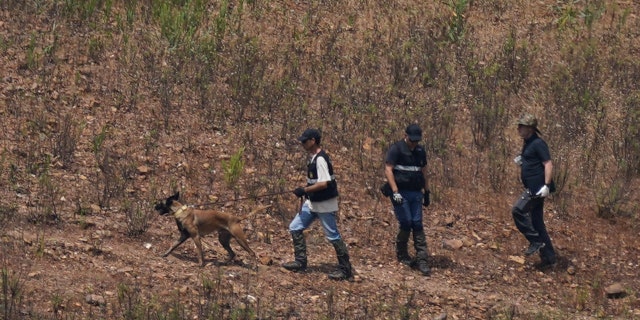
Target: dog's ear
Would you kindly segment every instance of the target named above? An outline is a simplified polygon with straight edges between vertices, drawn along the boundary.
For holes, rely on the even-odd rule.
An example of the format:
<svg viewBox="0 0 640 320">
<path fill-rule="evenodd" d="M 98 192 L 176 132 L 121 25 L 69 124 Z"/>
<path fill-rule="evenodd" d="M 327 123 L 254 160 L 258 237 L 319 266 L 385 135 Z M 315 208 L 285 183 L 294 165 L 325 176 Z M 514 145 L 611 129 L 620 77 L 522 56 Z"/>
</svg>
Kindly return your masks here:
<svg viewBox="0 0 640 320">
<path fill-rule="evenodd" d="M 169 198 L 169 199 L 173 200 L 177 200 L 175 201 L 179 200 L 179 191 L 177 191 L 174 195 Z"/>
</svg>

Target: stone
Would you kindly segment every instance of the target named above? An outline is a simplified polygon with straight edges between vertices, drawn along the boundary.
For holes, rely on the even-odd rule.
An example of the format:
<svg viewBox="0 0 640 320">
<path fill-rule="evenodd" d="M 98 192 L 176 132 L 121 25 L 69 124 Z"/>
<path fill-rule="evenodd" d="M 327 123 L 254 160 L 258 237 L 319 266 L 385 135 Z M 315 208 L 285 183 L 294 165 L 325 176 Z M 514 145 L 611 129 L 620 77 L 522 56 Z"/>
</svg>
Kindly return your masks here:
<svg viewBox="0 0 640 320">
<path fill-rule="evenodd" d="M 262 256 L 264 257 L 260 257 L 259 260 L 262 265 L 268 265 L 266 266 L 273 265 L 273 260 L 272 258 L 267 256 Z"/>
<path fill-rule="evenodd" d="M 462 240 L 456 239 L 451 239 L 449 240 L 443 240 L 443 248 L 450 250 L 457 250 L 461 248 L 464 244 Z"/>
<path fill-rule="evenodd" d="M 525 263 L 525 259 L 523 257 L 519 256 L 510 256 L 509 255 L 508 260 L 511 261 L 518 263 L 522 265 Z"/>
<path fill-rule="evenodd" d="M 613 283 L 605 288 L 604 290 L 607 297 L 607 298 L 611 299 L 615 299 L 622 298 L 626 296 L 626 292 L 622 284 L 620 283 Z"/>
<path fill-rule="evenodd" d="M 102 296 L 94 294 L 87 294 L 85 298 L 86 303 L 96 306 L 102 306 L 106 305 L 106 300 Z"/>
</svg>

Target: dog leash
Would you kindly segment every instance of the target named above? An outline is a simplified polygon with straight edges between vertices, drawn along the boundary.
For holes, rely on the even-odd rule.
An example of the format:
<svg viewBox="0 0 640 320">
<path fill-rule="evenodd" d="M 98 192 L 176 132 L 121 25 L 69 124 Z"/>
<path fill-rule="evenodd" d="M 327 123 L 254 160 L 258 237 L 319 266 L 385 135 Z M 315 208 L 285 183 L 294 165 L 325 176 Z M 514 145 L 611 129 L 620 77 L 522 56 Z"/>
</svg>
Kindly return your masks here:
<svg viewBox="0 0 640 320">
<path fill-rule="evenodd" d="M 256 199 L 288 193 L 290 193 L 294 191 L 292 190 L 286 190 L 288 191 L 283 191 L 279 192 L 271 193 L 255 196 L 251 196 L 236 198 L 238 199 L 227 200 L 227 202 L 231 201 L 232 202 L 245 200 L 252 199 Z M 222 202 L 219 198 L 218 200 L 212 202 L 197 204 L 189 205 L 189 207 L 194 207 L 207 206 L 215 204 Z"/>
</svg>

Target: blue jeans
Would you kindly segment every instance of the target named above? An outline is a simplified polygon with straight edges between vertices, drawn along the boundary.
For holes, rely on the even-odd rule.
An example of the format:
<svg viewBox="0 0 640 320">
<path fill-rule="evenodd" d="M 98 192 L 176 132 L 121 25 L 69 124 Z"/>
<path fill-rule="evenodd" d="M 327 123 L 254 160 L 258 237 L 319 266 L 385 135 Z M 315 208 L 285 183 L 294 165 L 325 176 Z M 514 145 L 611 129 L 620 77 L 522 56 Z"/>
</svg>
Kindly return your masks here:
<svg viewBox="0 0 640 320">
<path fill-rule="evenodd" d="M 342 239 L 337 228 L 336 217 L 336 212 L 322 213 L 311 212 L 308 205 L 305 203 L 302 207 L 300 212 L 294 217 L 289 226 L 289 232 L 302 231 L 308 228 L 316 219 L 320 219 L 326 238 L 331 241 Z"/>
<path fill-rule="evenodd" d="M 402 196 L 404 200 L 400 206 L 392 201 L 395 215 L 399 223 L 399 227 L 401 230 L 418 232 L 423 231 L 422 214 L 422 209 L 423 193 L 420 191 L 406 191 L 400 190 L 399 192 Z"/>
</svg>

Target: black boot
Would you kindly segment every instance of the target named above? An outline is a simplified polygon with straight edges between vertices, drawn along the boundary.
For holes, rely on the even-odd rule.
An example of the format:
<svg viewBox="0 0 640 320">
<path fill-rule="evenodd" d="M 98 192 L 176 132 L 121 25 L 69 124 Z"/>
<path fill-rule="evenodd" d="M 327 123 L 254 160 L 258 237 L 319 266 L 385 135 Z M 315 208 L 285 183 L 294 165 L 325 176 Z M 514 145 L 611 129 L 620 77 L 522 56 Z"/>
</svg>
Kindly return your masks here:
<svg viewBox="0 0 640 320">
<path fill-rule="evenodd" d="M 417 267 L 420 272 L 425 276 L 429 276 L 431 273 L 430 267 L 428 265 L 428 256 L 426 238 L 425 234 L 423 230 L 417 231 L 414 230 L 413 233 L 414 245 L 416 252 Z"/>
<path fill-rule="evenodd" d="M 344 280 L 353 281 L 353 276 L 352 267 L 349 260 L 349 256 L 347 248 L 345 243 L 340 239 L 332 241 L 331 242 L 335 249 L 338 261 L 338 269 L 327 276 L 333 280 Z"/>
<path fill-rule="evenodd" d="M 396 241 L 396 250 L 397 260 L 403 264 L 409 266 L 413 266 L 414 262 L 408 252 L 408 242 L 411 231 L 399 230 Z"/>
<path fill-rule="evenodd" d="M 285 269 L 296 272 L 301 271 L 305 271 L 307 267 L 307 254 L 306 243 L 304 235 L 302 231 L 291 231 L 294 249 L 294 253 L 295 261 L 287 262 L 282 265 Z"/>
</svg>

